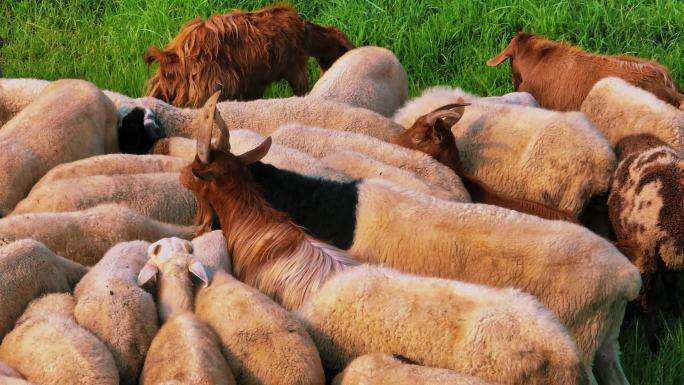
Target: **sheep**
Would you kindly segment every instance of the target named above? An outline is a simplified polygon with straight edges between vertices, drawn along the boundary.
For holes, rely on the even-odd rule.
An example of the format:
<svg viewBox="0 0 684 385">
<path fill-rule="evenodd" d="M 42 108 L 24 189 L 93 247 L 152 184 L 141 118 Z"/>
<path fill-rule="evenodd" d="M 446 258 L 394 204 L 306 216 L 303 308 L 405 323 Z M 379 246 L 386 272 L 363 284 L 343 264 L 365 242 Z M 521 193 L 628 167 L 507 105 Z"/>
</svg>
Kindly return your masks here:
<svg viewBox="0 0 684 385">
<path fill-rule="evenodd" d="M 50 82 L 46 80 L 30 79 L 14 79 L 0 78 L 0 127 L 2 127 L 10 120 L 34 100 Z"/>
<path fill-rule="evenodd" d="M 365 108 L 376 112 L 389 118 L 408 99 L 408 78 L 400 62 L 390 50 L 380 47 L 368 46 L 354 49 L 341 56 L 315 84 L 308 96 L 345 103 L 355 107 Z"/>
<path fill-rule="evenodd" d="M 67 212 L 87 209 L 101 204 L 114 203 L 123 205 L 159 221 L 183 225 L 190 225 L 195 215 L 196 202 L 192 194 L 180 185 L 177 172 L 159 173 L 95 175 L 69 179 L 57 180 L 43 184 L 37 189 L 33 189 L 28 196 L 17 204 L 10 216 L 32 213 L 49 212 Z"/>
<path fill-rule="evenodd" d="M 606 137 L 613 146 L 626 136 L 644 133 L 654 135 L 671 147 L 680 152 L 684 152 L 684 113 L 659 99 L 654 95 L 642 89 L 631 85 L 623 79 L 612 77 L 600 80 L 595 84 L 582 103 L 581 110 Z"/>
<path fill-rule="evenodd" d="M 140 241 L 132 241 L 118 244 L 111 248 L 97 264 L 91 268 L 75 288 L 74 295 L 76 302 L 74 316 L 79 325 L 92 333 L 101 340 L 113 356 L 122 384 L 137 384 L 146 354 L 154 337 L 158 330 L 156 308 L 153 297 L 137 285 L 136 278 L 147 259 L 148 242 Z"/>
<path fill-rule="evenodd" d="M 562 111 L 579 110 L 582 103 L 594 84 L 603 78 L 613 76 L 619 77 L 634 85 L 652 93 L 660 99 L 679 108 L 684 97 L 672 78 L 668 69 L 655 61 L 624 55 L 602 55 L 590 53 L 564 42 L 558 42 L 530 33 L 520 32 L 513 38 L 505 49 L 487 61 L 487 66 L 496 66 L 510 58 L 514 90 L 528 92 L 533 95 L 541 107 Z"/>
<path fill-rule="evenodd" d="M 463 98 L 462 102 L 473 103 L 485 103 L 512 104 L 533 107 L 540 107 L 532 95 L 526 92 L 515 92 L 506 94 L 501 96 L 481 97 L 467 92 L 459 88 L 453 88 L 442 86 L 438 86 L 424 90 L 419 97 L 409 100 L 399 109 L 395 113 L 392 118 L 393 121 L 408 129 L 412 126 L 419 117 L 427 114 L 445 105 L 457 103 Z"/>
<path fill-rule="evenodd" d="M 13 328 L 15 322 L 21 315 L 31 300 L 45 293 L 62 292 L 69 292 L 87 271 L 83 266 L 56 255 L 41 243 L 31 239 L 23 239 L 0 246 L 0 339 Z"/>
<path fill-rule="evenodd" d="M 236 385 L 235 380 L 219 348 L 218 337 L 208 326 L 194 315 L 188 312 L 175 316 L 163 325 L 154 339 L 145 359 L 145 363 L 140 380 L 141 385 L 177 383 L 191 385 L 218 384 L 227 385 Z"/>
<path fill-rule="evenodd" d="M 196 257 L 202 264 L 209 280 L 211 280 L 217 270 L 222 270 L 228 272 L 232 271 L 231 261 L 225 238 L 220 230 L 217 230 L 203 234 L 191 240 L 192 248 Z"/>
<path fill-rule="evenodd" d="M 541 203 L 568 212 L 577 217 L 592 197 L 607 192 L 611 176 L 616 164 L 615 154 L 607 140 L 582 113 L 576 112 L 563 113 L 518 105 L 483 103 L 473 102 L 467 109 L 460 120 L 452 127 L 464 171 L 476 178 L 501 196 Z"/>
<path fill-rule="evenodd" d="M 221 350 L 229 365 L 238 384 L 252 385 L 285 384 L 297 385 L 308 384 L 324 385 L 325 377 L 319 355 L 311 338 L 294 315 L 283 309 L 257 290 L 240 282 L 224 271 L 218 270 L 208 287 L 200 289 L 196 298 L 195 311 L 200 319 L 210 325 L 217 334 L 221 342 Z"/>
<path fill-rule="evenodd" d="M 145 64 L 160 63 L 156 73 L 148 83 L 147 94 L 179 107 L 198 107 L 204 104 L 211 94 L 217 90 L 221 90 L 220 99 L 252 100 L 260 98 L 271 82 L 283 79 L 287 80 L 296 95 L 304 95 L 308 89 L 308 77 L 307 60 L 309 55 L 317 58 L 324 72 L 338 57 L 354 47 L 346 35 L 336 28 L 319 26 L 305 20 L 288 5 L 274 5 L 252 12 L 235 11 L 211 16 L 208 20 L 195 19 L 185 24 L 175 38 L 162 50 L 154 46 L 150 47 L 145 57 Z"/>
<path fill-rule="evenodd" d="M 284 146 L 274 145 L 269 153 L 263 160 L 266 163 L 288 170 L 308 175 L 320 177 L 326 179 L 342 181 L 349 181 L 352 179 L 349 175 L 328 166 L 321 161 L 302 152 Z M 183 158 L 186 162 L 190 162 L 194 159 L 196 146 L 196 141 L 191 139 L 180 137 L 173 137 L 159 140 L 151 150 L 153 154 L 166 155 Z M 264 139 L 261 135 L 249 130 L 235 130 L 231 136 L 231 146 L 235 148 L 245 148 L 249 145 Z"/>
<path fill-rule="evenodd" d="M 10 240 L 32 238 L 43 243 L 57 254 L 87 266 L 91 266 L 98 262 L 106 252 L 117 243 L 132 240 L 154 241 L 165 237 L 174 236 L 190 239 L 196 232 L 196 227 L 172 225 L 155 221 L 129 208 L 114 204 L 105 204 L 81 211 L 54 213 L 42 213 L 26 214 L 0 219 L 0 236 Z"/>
<path fill-rule="evenodd" d="M 198 142 L 198 156 L 181 173 L 181 183 L 195 193 L 199 203 L 197 222 L 201 232 L 212 219 L 212 209 L 217 213 L 232 254 L 236 276 L 266 293 L 288 308 L 295 308 L 333 274 L 347 269 L 358 261 L 383 264 L 409 273 L 455 279 L 498 287 L 514 286 L 534 295 L 555 314 L 577 340 L 585 367 L 591 373 L 592 363 L 602 384 L 627 384 L 618 357 L 619 350 L 617 338 L 627 301 L 637 298 L 641 284 L 638 270 L 610 243 L 579 226 L 562 221 L 550 221 L 487 205 L 449 202 L 406 190 L 384 180 L 372 179 L 346 185 L 304 177 L 258 162 L 267 153 L 270 142 L 268 138 L 258 147 L 239 156 L 219 150 L 209 151 L 212 127 L 209 123 Z M 290 217 L 297 226 L 305 227 L 314 237 L 328 241 L 347 252 L 343 253 L 318 242 L 296 228 L 288 230 Z M 311 273 L 305 279 L 296 273 L 283 274 L 299 268 L 298 257 L 308 254 L 306 269 Z M 260 235 L 274 241 L 275 245 L 267 247 L 256 241 Z M 428 230 L 416 232 L 416 224 Z"/>
<path fill-rule="evenodd" d="M 667 287 L 667 275 L 672 275 L 671 271 L 684 269 L 684 230 L 681 225 L 684 214 L 684 161 L 680 155 L 663 141 L 649 134 L 640 134 L 625 137 L 619 141 L 616 148 L 620 157 L 620 162 L 613 178 L 613 183 L 608 200 L 609 215 L 618 243 L 624 246 L 625 253 L 640 270 L 644 282 L 639 300 L 640 309 L 647 315 L 647 338 L 652 351 L 658 350 L 662 327 L 657 312 L 660 304 L 667 303 L 664 300 L 675 295 L 675 287 Z"/>
<path fill-rule="evenodd" d="M 93 84 L 79 80 L 61 80 L 49 84 L 34 101 L 3 126 L 0 132 L 0 146 L 3 150 L 0 160 L 0 216 L 7 215 L 18 202 L 27 195 L 32 186 L 49 170 L 59 164 L 96 155 L 118 151 L 116 128 L 117 114 L 114 105 Z"/>
<path fill-rule="evenodd" d="M 404 147 L 424 152 L 450 168 L 461 178 L 473 202 L 491 204 L 542 217 L 548 219 L 561 219 L 576 223 L 577 219 L 570 213 L 561 211 L 543 204 L 519 199 L 512 199 L 498 194 L 485 184 L 465 171 L 461 163 L 460 156 L 451 127 L 463 116 L 467 103 L 463 103 L 462 96 L 457 103 L 443 106 L 417 119 L 411 128 L 407 129 L 405 133 L 396 138 L 392 142 Z"/>
<path fill-rule="evenodd" d="M 588 384 L 587 374 L 584 370 L 577 347 L 558 320 L 531 296 L 514 289 L 496 289 L 450 280 L 413 276 L 382 267 L 364 265 L 336 274 L 297 311 L 319 349 L 326 373 L 337 374 L 352 360 L 361 355 L 376 352 L 399 354 L 422 365 L 451 369 L 486 380 L 508 384 Z"/>
<path fill-rule="evenodd" d="M 108 384 L 119 385 L 119 378 L 114 360 L 104 344 L 89 332 L 79 326 L 73 317 L 74 301 L 70 294 L 49 294 L 31 302 L 11 332 L 7 334 L 0 345 L 0 359 L 12 366 L 30 381 L 39 384 L 70 384 L 79 385 Z"/>
<path fill-rule="evenodd" d="M 2 362 L 0 362 L 0 376 L 18 378 L 20 379 L 23 378 L 20 373 L 19 373 L 14 369 L 7 365 Z M 1 380 L 3 378 L 1 377 L 0 377 Z"/>
<path fill-rule="evenodd" d="M 43 186 L 55 181 L 60 180 L 73 179 L 96 175 L 129 174 L 179 172 L 182 167 L 186 165 L 189 161 L 170 156 L 152 155 L 112 154 L 96 156 L 68 163 L 65 163 L 55 167 L 46 173 L 33 187 L 31 191 L 37 191 Z"/>
<path fill-rule="evenodd" d="M 494 383 L 446 369 L 425 367 L 408 363 L 396 357 L 382 353 L 371 353 L 356 358 L 339 374 L 332 380 L 332 385 L 411 385 L 415 384 L 432 385 L 495 385 Z"/>
<path fill-rule="evenodd" d="M 356 133 L 340 132 L 297 124 L 290 124 L 282 127 L 271 135 L 275 143 L 299 150 L 318 159 L 322 159 L 344 149 L 358 152 L 389 165 L 414 173 L 429 183 L 448 192 L 461 201 L 468 202 L 470 198 L 460 179 L 449 168 L 423 153 L 403 148 L 399 146 Z M 371 176 L 374 171 L 373 169 L 358 168 L 357 172 L 363 172 L 365 176 Z M 395 135 L 391 140 L 400 135 Z"/>
</svg>

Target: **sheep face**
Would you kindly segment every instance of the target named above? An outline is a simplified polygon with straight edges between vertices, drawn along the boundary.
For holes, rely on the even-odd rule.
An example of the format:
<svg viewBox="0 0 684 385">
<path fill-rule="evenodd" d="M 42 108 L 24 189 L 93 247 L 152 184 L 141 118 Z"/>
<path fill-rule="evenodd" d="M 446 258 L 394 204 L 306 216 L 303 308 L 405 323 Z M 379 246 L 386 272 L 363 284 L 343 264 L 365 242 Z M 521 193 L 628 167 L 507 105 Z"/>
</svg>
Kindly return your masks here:
<svg viewBox="0 0 684 385">
<path fill-rule="evenodd" d="M 505 49 L 495 56 L 490 59 L 485 63 L 489 66 L 496 66 L 508 59 L 510 59 L 513 78 L 513 82 L 516 92 L 524 80 L 524 74 L 529 72 L 536 63 L 552 51 L 553 51 L 557 43 L 544 39 L 544 38 L 530 33 L 520 32 L 513 38 Z"/>
<path fill-rule="evenodd" d="M 206 284 L 209 282 L 208 275 L 202 263 L 193 255 L 193 248 L 191 242 L 175 237 L 170 238 L 166 238 L 156 242 L 149 246 L 148 253 L 150 259 L 141 270 L 138 277 L 138 284 L 142 286 L 161 271 L 164 275 L 179 276 L 186 274 L 190 272 L 201 280 Z"/>
</svg>

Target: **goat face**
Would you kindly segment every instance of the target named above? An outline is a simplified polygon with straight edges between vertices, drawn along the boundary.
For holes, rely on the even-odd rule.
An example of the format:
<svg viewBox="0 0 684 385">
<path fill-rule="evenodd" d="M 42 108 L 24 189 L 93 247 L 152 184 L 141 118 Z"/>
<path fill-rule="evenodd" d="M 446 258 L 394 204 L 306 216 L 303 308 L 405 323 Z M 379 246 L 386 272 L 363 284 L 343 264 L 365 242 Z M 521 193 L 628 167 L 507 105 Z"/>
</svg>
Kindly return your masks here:
<svg viewBox="0 0 684 385">
<path fill-rule="evenodd" d="M 177 90 L 181 90 L 188 89 L 189 84 L 179 56 L 175 53 L 170 51 L 163 51 L 152 45 L 145 56 L 144 60 L 147 66 L 157 62 L 159 65 L 154 75 L 149 81 L 147 87 L 147 95 L 164 101 L 170 104 L 177 105 Z M 179 107 L 185 107 L 184 105 Z"/>
</svg>

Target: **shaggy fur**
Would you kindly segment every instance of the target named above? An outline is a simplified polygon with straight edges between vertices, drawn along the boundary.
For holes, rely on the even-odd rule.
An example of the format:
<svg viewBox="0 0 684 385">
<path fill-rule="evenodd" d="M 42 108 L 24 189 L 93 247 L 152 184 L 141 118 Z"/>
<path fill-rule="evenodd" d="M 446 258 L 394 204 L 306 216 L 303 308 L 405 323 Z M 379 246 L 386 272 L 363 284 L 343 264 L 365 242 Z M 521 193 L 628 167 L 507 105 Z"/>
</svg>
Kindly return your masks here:
<svg viewBox="0 0 684 385">
<path fill-rule="evenodd" d="M 631 84 L 650 92 L 669 104 L 679 107 L 684 98 L 666 67 L 654 61 L 625 55 L 605 55 L 593 54 L 563 42 L 553 41 L 537 35 L 521 32 L 516 35 L 505 49 L 486 63 L 490 66 L 495 66 L 510 58 L 514 90 L 528 92 L 532 94 L 542 107 L 562 111 L 579 110 L 583 101 L 595 83 L 604 78 L 613 76 L 622 78 Z"/>
<path fill-rule="evenodd" d="M 604 79 L 596 83 L 582 103 L 581 110 L 607 138 L 612 145 L 616 145 L 620 140 L 629 135 L 648 134 L 657 137 L 668 145 L 681 153 L 684 152 L 684 112 L 659 99 L 654 95 L 619 78 L 612 77 Z"/>
<path fill-rule="evenodd" d="M 181 186 L 178 180 L 179 173 L 175 172 L 158 173 L 94 175 L 77 178 L 57 180 L 49 183 L 43 184 L 38 189 L 34 189 L 25 199 L 18 203 L 11 216 L 30 213 L 51 212 L 65 212 L 89 209 L 101 204 L 119 204 L 137 211 L 142 214 L 159 221 L 184 225 L 192 225 L 196 212 L 196 201 L 191 192 Z"/>
<path fill-rule="evenodd" d="M 392 120 L 407 129 L 413 125 L 417 118 L 448 104 L 457 103 L 461 97 L 468 103 L 484 103 L 513 104 L 534 107 L 540 107 L 532 95 L 526 92 L 515 92 L 506 94 L 501 96 L 481 97 L 467 92 L 459 88 L 453 88 L 442 86 L 438 86 L 424 90 L 421 95 L 406 102 L 393 116 Z"/>
<path fill-rule="evenodd" d="M 18 202 L 27 195 L 32 186 L 50 169 L 60 164 L 100 154 L 118 151 L 116 127 L 117 123 L 117 113 L 113 104 L 93 84 L 79 80 L 61 80 L 49 84 L 34 101 L 3 126 L 0 132 L 0 146 L 3 150 L 0 154 L 0 216 L 7 215 Z"/>
<path fill-rule="evenodd" d="M 669 270 L 681 270 L 684 266 L 684 225 L 682 221 L 684 217 L 684 160 L 671 148 L 656 137 L 646 134 L 624 137 L 617 145 L 617 149 L 620 154 L 620 161 L 613 180 L 613 184 L 608 201 L 610 217 L 619 244 L 626 245 L 626 254 L 639 269 L 644 283 L 640 299 L 641 308 L 648 316 L 648 340 L 652 350 L 657 350 L 662 328 L 657 314 L 668 297 L 676 294 L 675 287 L 668 287 L 663 291 Z"/>
<path fill-rule="evenodd" d="M 335 132 L 331 130 L 294 124 L 290 124 L 281 128 L 273 133 L 272 137 L 275 142 L 285 146 L 297 149 L 316 158 L 321 159 L 336 153 L 342 149 L 356 151 L 388 165 L 412 172 L 429 183 L 450 193 L 458 200 L 464 202 L 469 202 L 470 198 L 460 179 L 446 166 L 440 163 L 428 155 L 418 151 L 414 151 L 357 133 Z M 377 171 L 360 169 L 356 172 L 362 172 L 366 178 L 371 176 Z M 401 133 L 398 134 L 387 140 L 391 140 Z"/>
<path fill-rule="evenodd" d="M 368 109 L 389 117 L 408 99 L 408 78 L 400 62 L 392 52 L 384 48 L 369 46 L 354 49 L 343 55 L 316 83 L 308 96 L 312 97 L 336 101 L 354 106 Z"/>
<path fill-rule="evenodd" d="M 319 349 L 326 372 L 333 375 L 341 371 L 354 358 L 373 352 L 383 352 L 401 355 L 418 364 L 455 370 L 487 380 L 513 385 L 554 384 L 589 384 L 576 345 L 556 318 L 531 296 L 514 289 L 495 289 L 449 280 L 412 276 L 381 267 L 363 265 L 343 272 L 330 279 L 302 308 L 299 313 Z"/>
<path fill-rule="evenodd" d="M 74 301 L 70 294 L 49 294 L 32 302 L 18 321 L 14 330 L 5 336 L 0 347 L 0 359 L 12 366 L 25 376 L 28 381 L 38 384 L 110 385 L 119 385 L 119 378 L 114 360 L 105 346 L 93 335 L 78 325 L 73 317 Z"/>
<path fill-rule="evenodd" d="M 235 385 L 235 380 L 219 348 L 219 339 L 209 326 L 202 322 L 193 313 L 184 313 L 171 319 L 163 325 L 153 340 L 145 360 L 145 364 L 140 379 L 140 385 L 166 384 L 205 385 L 211 384 Z"/>
<path fill-rule="evenodd" d="M 194 19 L 182 27 L 178 35 L 162 50 L 154 46 L 150 47 L 145 57 L 145 64 L 159 63 L 159 67 L 148 85 L 146 94 L 180 107 L 200 107 L 215 91 L 221 91 L 221 99 L 251 100 L 260 98 L 270 83 L 282 79 L 286 79 L 296 95 L 304 95 L 308 89 L 307 59 L 309 55 L 318 58 L 324 71 L 335 59 L 354 47 L 343 33 L 335 28 L 318 26 L 302 19 L 295 10 L 287 6 L 275 5 L 253 12 L 234 11 L 230 13 L 211 16 L 208 20 Z"/>
<path fill-rule="evenodd" d="M 446 369 L 426 367 L 407 363 L 396 357 L 382 353 L 372 353 L 358 357 L 354 360 L 338 375 L 332 380 L 332 385 L 413 385 L 417 384 L 428 385 L 497 385 L 494 383 Z"/>
<path fill-rule="evenodd" d="M 42 243 L 29 239 L 23 239 L 0 247 L 0 339 L 14 327 L 14 323 L 21 315 L 29 303 L 35 298 L 46 293 L 71 291 L 74 286 L 87 271 L 84 267 L 54 254 Z"/>
<path fill-rule="evenodd" d="M 457 121 L 454 116 L 437 119 L 432 123 L 429 118 L 430 113 L 418 118 L 411 128 L 393 140 L 393 143 L 408 148 L 423 152 L 451 168 L 461 179 L 473 202 L 495 205 L 549 219 L 557 219 L 576 222 L 576 218 L 571 214 L 540 203 L 519 199 L 512 199 L 496 193 L 492 189 L 464 170 L 454 136 L 450 129 Z M 449 110 L 462 116 L 464 112 L 464 106 L 452 107 L 446 105 L 434 111 Z M 458 103 L 463 103 L 463 98 L 459 98 Z"/>
<path fill-rule="evenodd" d="M 196 228 L 168 224 L 155 221 L 133 210 L 120 205 L 108 204 L 81 211 L 57 213 L 44 213 L 26 214 L 0 219 L 0 235 L 9 240 L 32 238 L 43 243 L 56 253 L 76 262 L 89 266 L 98 262 L 111 247 L 120 242 L 135 240 L 155 241 L 165 237 L 176 236 L 188 239 L 195 233 Z"/>
<path fill-rule="evenodd" d="M 150 244 L 141 240 L 132 242 L 120 243 L 111 248 L 97 264 L 91 268 L 75 288 L 74 294 L 76 301 L 74 316 L 79 325 L 88 330 L 100 339 L 112 354 L 117 367 L 122 384 L 137 385 L 148 348 L 158 330 L 158 322 L 155 303 L 153 297 L 137 285 L 136 280 L 137 275 L 147 259 L 147 248 Z"/>
<path fill-rule="evenodd" d="M 301 323 L 290 313 L 283 309 L 257 290 L 240 282 L 223 271 L 217 271 L 211 284 L 197 293 L 195 312 L 200 319 L 210 325 L 219 337 L 221 345 L 221 350 L 233 373 L 238 384 L 253 385 L 289 384 L 294 385 L 324 385 L 325 378 L 318 353 L 314 344 Z"/>
</svg>

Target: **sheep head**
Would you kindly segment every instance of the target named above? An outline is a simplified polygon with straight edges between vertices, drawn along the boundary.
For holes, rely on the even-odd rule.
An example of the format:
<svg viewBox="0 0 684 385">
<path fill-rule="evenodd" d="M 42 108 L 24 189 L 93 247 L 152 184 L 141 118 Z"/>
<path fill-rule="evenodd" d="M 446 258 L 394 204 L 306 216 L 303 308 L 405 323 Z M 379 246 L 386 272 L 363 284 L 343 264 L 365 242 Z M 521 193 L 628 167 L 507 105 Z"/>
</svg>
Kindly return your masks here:
<svg viewBox="0 0 684 385">
<path fill-rule="evenodd" d="M 520 32 L 513 38 L 505 49 L 490 59 L 485 63 L 489 66 L 496 66 L 510 58 L 514 86 L 517 91 L 522 83 L 526 74 L 530 72 L 537 62 L 558 47 L 559 43 L 552 41 L 531 33 Z"/>
<path fill-rule="evenodd" d="M 141 270 L 138 276 L 138 284 L 142 286 L 159 273 L 172 275 L 187 274 L 188 271 L 194 275 L 206 284 L 209 284 L 209 276 L 205 267 L 193 254 L 193 248 L 191 242 L 175 237 L 162 239 L 149 246 L 148 251 L 148 255 L 150 258 Z"/>
</svg>

